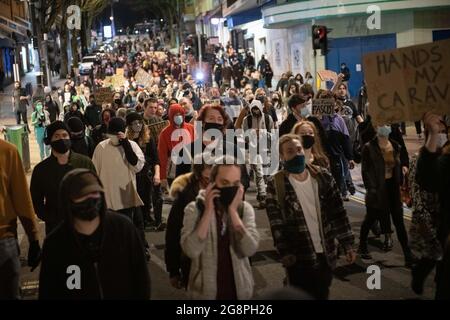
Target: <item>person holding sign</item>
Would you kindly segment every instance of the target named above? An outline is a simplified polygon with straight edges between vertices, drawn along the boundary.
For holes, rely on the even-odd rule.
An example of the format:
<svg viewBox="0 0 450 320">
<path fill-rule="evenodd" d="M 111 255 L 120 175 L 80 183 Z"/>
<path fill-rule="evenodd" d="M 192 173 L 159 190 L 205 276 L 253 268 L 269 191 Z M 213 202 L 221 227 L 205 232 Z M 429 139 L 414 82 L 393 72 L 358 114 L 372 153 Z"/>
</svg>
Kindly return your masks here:
<svg viewBox="0 0 450 320">
<path fill-rule="evenodd" d="M 415 261 L 415 259 L 408 245 L 408 238 L 403 219 L 403 209 L 400 194 L 400 188 L 402 177 L 408 170 L 408 158 L 406 149 L 401 147 L 397 142 L 389 138 L 391 131 L 391 127 L 387 125 L 375 127 L 376 133 L 376 137 L 364 145 L 362 153 L 362 174 L 365 188 L 367 190 L 365 199 L 367 211 L 364 221 L 361 227 L 360 238 L 359 252 L 362 258 L 371 259 L 367 246 L 367 238 L 369 231 L 375 221 L 379 218 L 381 227 L 382 234 L 385 234 L 384 250 L 387 251 L 391 249 L 392 245 L 390 221 L 391 216 L 396 230 L 398 239 L 402 247 L 405 259 L 405 266 L 412 267 Z"/>
<path fill-rule="evenodd" d="M 342 117 L 333 110 L 331 115 L 327 114 L 322 115 L 321 123 L 325 131 L 325 136 L 327 140 L 325 144 L 330 163 L 330 170 L 339 187 L 342 197 L 344 201 L 349 201 L 345 179 L 344 170 L 347 160 L 349 169 L 353 169 L 354 165 L 353 156 L 348 129 Z M 322 99 L 334 99 L 333 94 L 329 91 L 323 91 L 319 98 Z"/>
</svg>

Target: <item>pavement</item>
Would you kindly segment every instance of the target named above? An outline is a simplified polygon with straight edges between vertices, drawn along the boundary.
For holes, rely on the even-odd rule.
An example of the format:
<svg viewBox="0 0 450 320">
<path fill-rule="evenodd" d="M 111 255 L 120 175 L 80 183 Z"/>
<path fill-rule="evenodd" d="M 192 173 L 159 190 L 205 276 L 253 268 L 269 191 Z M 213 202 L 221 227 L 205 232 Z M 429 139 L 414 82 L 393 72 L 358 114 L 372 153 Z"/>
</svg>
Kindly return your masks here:
<svg viewBox="0 0 450 320">
<path fill-rule="evenodd" d="M 427 280 L 423 296 L 418 297 L 410 290 L 410 270 L 404 267 L 403 257 L 399 243 L 395 239 L 393 251 L 386 253 L 381 250 L 382 244 L 381 239 L 369 238 L 369 247 L 373 260 L 362 260 L 358 258 L 355 264 L 348 266 L 343 258 L 339 259 L 329 297 L 336 300 L 387 300 L 410 299 L 432 299 L 434 287 L 432 274 Z M 260 245 L 258 251 L 252 258 L 252 268 L 255 281 L 255 288 L 257 296 L 282 287 L 285 276 L 284 270 L 278 260 L 278 256 L 274 246 L 266 211 L 257 209 L 256 191 L 253 183 L 245 196 L 255 209 L 256 213 L 256 221 L 261 238 Z M 152 257 L 149 266 L 152 282 L 152 299 L 163 300 L 179 300 L 188 298 L 186 292 L 170 286 L 164 262 L 165 233 L 146 230 L 146 237 L 151 246 Z M 360 165 L 351 171 L 357 190 L 355 195 L 350 197 L 351 201 L 345 203 L 351 225 L 356 237 L 355 248 L 358 242 L 360 227 L 365 215 L 364 196 L 364 189 L 362 183 Z M 26 256 L 28 248 L 28 242 L 21 225 L 18 234 L 21 251 L 21 286 L 23 299 L 36 299 L 38 291 L 39 266 L 33 273 L 26 265 Z M 6 87 L 6 94 L 0 95 L 0 125 L 15 124 L 14 115 L 12 111 L 10 95 L 12 88 Z M 404 138 L 410 155 L 417 152 L 424 141 L 417 138 L 413 124 L 407 127 L 407 134 Z M 381 289 L 370 290 L 367 286 L 368 277 L 367 268 L 372 265 L 378 266 L 381 271 Z M 31 163 L 32 169 L 40 160 L 38 147 L 33 133 L 29 134 Z M 405 226 L 409 230 L 411 216 L 409 210 L 405 210 Z M 164 204 L 163 217 L 166 220 L 170 209 L 170 204 Z M 44 223 L 40 220 L 39 227 L 42 244 L 44 233 Z M 28 172 L 26 177 L 30 178 L 32 172 Z M 34 75 L 27 75 L 31 81 Z"/>
</svg>

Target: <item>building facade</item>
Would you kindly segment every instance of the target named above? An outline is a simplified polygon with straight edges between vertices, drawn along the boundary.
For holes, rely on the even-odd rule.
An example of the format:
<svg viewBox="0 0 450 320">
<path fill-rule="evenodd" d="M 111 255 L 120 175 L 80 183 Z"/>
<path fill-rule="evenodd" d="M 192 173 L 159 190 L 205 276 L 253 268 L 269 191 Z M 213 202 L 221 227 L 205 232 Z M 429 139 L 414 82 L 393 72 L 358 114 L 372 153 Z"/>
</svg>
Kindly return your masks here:
<svg viewBox="0 0 450 320">
<path fill-rule="evenodd" d="M 17 0 L 0 0 L 0 66 L 5 74 L 4 84 L 6 85 L 14 81 L 14 63 L 18 63 L 18 69 L 20 76 L 31 70 L 34 54 L 33 48 L 31 44 L 31 26 L 29 12 L 27 3 Z"/>
<path fill-rule="evenodd" d="M 378 51 L 426 43 L 450 37 L 450 0 L 430 0 L 426 1 L 412 0 L 399 0 L 395 1 L 377 0 L 303 1 L 294 1 L 278 0 L 276 5 L 262 9 L 263 25 L 267 30 L 267 49 L 270 53 L 269 57 L 276 77 L 289 70 L 295 73 L 300 72 L 303 76 L 308 70 L 314 75 L 318 71 L 325 69 L 333 70 L 339 72 L 341 63 L 345 62 L 349 68 L 351 73 L 349 84 L 350 93 L 355 96 L 361 86 L 364 75 L 362 64 L 362 56 L 369 52 Z M 315 57 L 312 48 L 312 28 L 313 24 L 322 25 L 333 30 L 328 34 L 329 52 L 323 57 L 318 50 Z"/>
</svg>

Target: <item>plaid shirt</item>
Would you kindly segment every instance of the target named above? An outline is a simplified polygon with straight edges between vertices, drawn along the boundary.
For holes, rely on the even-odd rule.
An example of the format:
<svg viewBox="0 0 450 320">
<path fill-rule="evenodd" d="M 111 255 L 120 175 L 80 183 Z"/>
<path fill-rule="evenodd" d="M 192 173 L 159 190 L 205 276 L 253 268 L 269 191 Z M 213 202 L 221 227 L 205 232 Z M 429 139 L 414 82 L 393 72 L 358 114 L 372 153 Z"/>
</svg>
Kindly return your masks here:
<svg viewBox="0 0 450 320">
<path fill-rule="evenodd" d="M 318 260 L 300 203 L 295 191 L 286 174 L 284 177 L 285 193 L 284 197 L 285 203 L 285 214 L 283 219 L 275 190 L 275 182 L 273 176 L 269 179 L 267 187 L 267 196 L 266 200 L 267 208 L 267 212 L 270 223 L 275 246 L 282 257 L 293 254 L 296 258 L 296 263 L 301 266 L 307 268 L 314 268 L 318 267 Z M 318 189 L 318 200 L 320 204 L 321 233 L 322 243 L 328 264 L 331 268 L 335 267 L 337 258 L 336 253 L 335 238 L 342 244 L 346 251 L 352 247 L 354 242 L 354 237 L 349 222 L 346 211 L 344 208 L 337 184 L 331 175 L 326 169 L 314 167 L 320 171 L 313 173 L 308 168 L 308 172 L 317 183 Z"/>
</svg>

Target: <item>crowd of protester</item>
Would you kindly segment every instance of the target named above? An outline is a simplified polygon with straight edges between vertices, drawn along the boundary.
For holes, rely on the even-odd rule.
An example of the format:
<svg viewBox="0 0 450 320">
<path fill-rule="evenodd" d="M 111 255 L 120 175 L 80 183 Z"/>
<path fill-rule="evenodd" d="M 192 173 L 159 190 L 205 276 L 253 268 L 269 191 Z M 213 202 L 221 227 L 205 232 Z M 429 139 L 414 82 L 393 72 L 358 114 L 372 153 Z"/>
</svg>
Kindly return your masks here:
<svg viewBox="0 0 450 320">
<path fill-rule="evenodd" d="M 0 283 L 8 283 L 0 297 L 17 298 L 19 270 L 15 238 L 17 234 L 16 217 L 20 218 L 30 242 L 29 265 L 35 267 L 41 262 L 39 292 L 40 299 L 150 298 L 150 277 L 146 262 L 151 259 L 150 247 L 145 238 L 145 228 L 166 233 L 165 260 L 171 286 L 186 289 L 193 299 L 251 299 L 255 293 L 250 258 L 258 249 L 259 237 L 254 208 L 245 198 L 250 184 L 256 185 L 259 208 L 266 209 L 276 249 L 286 273 L 286 284 L 302 289 L 313 298 L 327 299 L 339 253 L 344 253 L 347 263 L 354 263 L 358 253 L 362 259 L 371 259 L 367 239 L 370 231 L 384 238 L 383 249 L 387 252 L 393 249 L 392 222 L 403 252 L 406 266 L 412 269 L 412 289 L 420 295 L 426 277 L 436 266 L 436 299 L 450 298 L 449 191 L 450 171 L 450 148 L 448 140 L 448 123 L 436 115 L 428 114 L 424 119 L 426 143 L 417 155 L 408 155 L 399 124 L 373 125 L 367 111 L 367 96 L 355 106 L 348 93 L 345 74 L 340 74 L 331 90 L 315 90 L 312 74 L 284 73 L 276 85 L 272 86 L 273 70 L 264 55 L 257 64 L 251 52 L 240 54 L 229 45 L 218 49 L 206 75 L 201 76 L 193 54 L 182 50 L 176 55 L 149 40 L 141 40 L 131 44 L 119 44 L 113 52 L 99 53 L 90 75 L 68 77 L 63 89 L 45 88 L 45 98 L 34 101 L 31 121 L 42 160 L 33 170 L 29 192 L 17 152 L 7 143 L 0 141 L 0 176 L 5 181 L 0 204 L 0 261 L 12 260 L 9 277 L 0 271 Z M 356 192 L 351 173 L 357 163 L 361 163 L 365 192 L 366 215 L 360 231 L 358 250 L 344 203 Z M 411 181 L 413 218 L 409 235 L 405 227 L 400 187 L 408 177 Z M 85 273 L 79 290 L 69 290 L 66 285 L 68 264 L 77 264 Z M 333 99 L 335 107 L 331 115 L 313 114 L 312 99 Z M 17 117 L 26 120 L 25 93 L 16 83 Z M 280 163 L 273 172 L 268 172 L 263 157 L 250 158 L 252 148 Z M 41 252 L 34 213 L 45 223 L 46 236 Z M 99 102 L 97 92 L 110 86 L 112 92 L 106 101 Z M 170 208 L 167 222 L 162 215 L 164 202 Z M 110 77 L 122 75 L 122 82 L 115 86 Z M 229 140 L 230 128 L 242 135 Z M 174 158 L 189 160 L 177 164 Z"/>
</svg>

